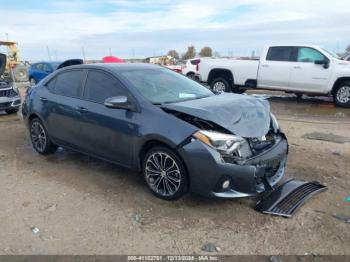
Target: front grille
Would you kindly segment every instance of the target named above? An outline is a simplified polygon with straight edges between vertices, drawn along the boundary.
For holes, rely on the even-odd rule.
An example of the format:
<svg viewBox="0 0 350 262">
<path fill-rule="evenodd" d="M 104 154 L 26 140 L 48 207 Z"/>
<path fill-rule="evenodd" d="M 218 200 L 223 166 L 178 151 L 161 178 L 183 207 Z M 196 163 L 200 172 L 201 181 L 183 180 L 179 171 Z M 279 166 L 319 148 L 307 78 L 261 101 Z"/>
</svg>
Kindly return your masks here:
<svg viewBox="0 0 350 262">
<path fill-rule="evenodd" d="M 287 181 L 263 196 L 261 200 L 257 202 L 256 209 L 259 211 L 268 214 L 286 217 L 290 217 L 309 199 L 316 194 L 323 191 L 328 188 L 316 181 L 309 182 L 295 179 L 291 179 Z"/>
<path fill-rule="evenodd" d="M 9 108 L 11 106 L 11 102 L 6 102 L 8 103 L 0 103 L 0 110 Z"/>
<path fill-rule="evenodd" d="M 13 89 L 9 89 L 5 90 L 0 90 L 0 97 L 10 97 L 8 98 L 14 97 L 18 95 Z"/>
<path fill-rule="evenodd" d="M 304 201 L 319 190 L 324 188 L 324 186 L 323 186 L 318 183 L 308 182 L 310 183 L 306 183 L 301 186 L 297 188 L 281 201 L 274 207 L 272 208 L 270 212 L 272 213 L 279 214 L 283 214 L 287 216 L 291 216 Z"/>
</svg>

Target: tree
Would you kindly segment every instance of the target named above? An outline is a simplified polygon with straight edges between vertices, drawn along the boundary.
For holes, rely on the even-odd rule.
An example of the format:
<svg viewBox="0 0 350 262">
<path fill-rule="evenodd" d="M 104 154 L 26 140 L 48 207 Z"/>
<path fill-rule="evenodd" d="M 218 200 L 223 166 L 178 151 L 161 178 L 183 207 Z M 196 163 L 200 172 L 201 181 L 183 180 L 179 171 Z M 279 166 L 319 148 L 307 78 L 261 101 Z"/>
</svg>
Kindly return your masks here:
<svg viewBox="0 0 350 262">
<path fill-rule="evenodd" d="M 196 55 L 196 51 L 194 46 L 189 46 L 186 53 L 183 54 L 182 57 L 183 60 L 190 59 L 194 58 Z"/>
<path fill-rule="evenodd" d="M 179 55 L 177 51 L 175 50 L 169 50 L 168 55 L 176 59 L 179 59 Z"/>
<path fill-rule="evenodd" d="M 202 57 L 212 57 L 212 53 L 213 53 L 212 49 L 209 47 L 203 47 L 200 52 L 199 55 Z"/>
</svg>

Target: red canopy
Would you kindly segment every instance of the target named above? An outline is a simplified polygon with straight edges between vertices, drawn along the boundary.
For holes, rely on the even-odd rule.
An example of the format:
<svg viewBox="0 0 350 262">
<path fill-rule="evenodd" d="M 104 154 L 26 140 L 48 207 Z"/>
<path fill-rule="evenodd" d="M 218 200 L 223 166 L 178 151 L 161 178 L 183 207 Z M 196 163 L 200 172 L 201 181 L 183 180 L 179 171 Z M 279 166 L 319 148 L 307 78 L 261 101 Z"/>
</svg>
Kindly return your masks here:
<svg viewBox="0 0 350 262">
<path fill-rule="evenodd" d="M 105 63 L 125 63 L 125 61 L 121 58 L 120 58 L 113 56 L 107 56 L 102 58 L 104 64 Z"/>
</svg>

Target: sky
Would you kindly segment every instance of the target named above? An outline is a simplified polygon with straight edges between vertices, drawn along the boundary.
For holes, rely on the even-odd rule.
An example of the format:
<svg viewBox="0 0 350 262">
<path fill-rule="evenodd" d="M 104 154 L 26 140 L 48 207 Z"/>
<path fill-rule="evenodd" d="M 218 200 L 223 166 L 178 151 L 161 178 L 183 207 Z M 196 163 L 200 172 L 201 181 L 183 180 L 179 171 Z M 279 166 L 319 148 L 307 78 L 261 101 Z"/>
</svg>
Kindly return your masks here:
<svg viewBox="0 0 350 262">
<path fill-rule="evenodd" d="M 177 50 L 180 54 L 185 52 L 188 46 L 194 45 L 198 53 L 203 46 L 209 46 L 223 56 L 232 55 L 239 56 L 250 55 L 253 51 L 258 55 L 264 45 L 275 44 L 313 44 L 320 45 L 334 52 L 342 52 L 350 42 L 350 12 L 348 0 L 194 0 L 76 0 L 45 0 L 0 0 L 0 39 L 9 39 L 19 43 L 22 60 L 36 61 L 41 60 L 62 60 L 70 58 L 83 58 L 83 49 L 86 59 L 99 59 L 110 54 L 124 58 L 141 58 L 157 55 L 164 55 L 171 49 Z"/>
</svg>

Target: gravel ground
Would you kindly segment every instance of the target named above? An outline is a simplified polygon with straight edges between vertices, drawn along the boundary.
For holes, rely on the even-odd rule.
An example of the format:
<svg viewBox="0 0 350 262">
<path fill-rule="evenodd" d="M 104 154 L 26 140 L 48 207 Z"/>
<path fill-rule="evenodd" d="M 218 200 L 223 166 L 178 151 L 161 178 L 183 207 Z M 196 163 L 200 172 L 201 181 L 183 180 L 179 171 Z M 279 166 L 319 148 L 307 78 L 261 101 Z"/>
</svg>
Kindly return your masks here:
<svg viewBox="0 0 350 262">
<path fill-rule="evenodd" d="M 350 203 L 344 199 L 350 195 L 350 131 L 350 109 L 338 109 L 328 99 L 308 98 L 297 100 L 293 97 L 265 92 L 259 92 L 258 96 L 269 95 L 272 108 L 289 139 L 290 151 L 286 178 L 294 177 L 310 180 L 318 180 L 328 186 L 328 191 L 317 195 L 307 202 L 292 219 L 264 215 L 253 210 L 255 199 L 227 200 L 202 198 L 194 195 L 189 195 L 175 202 L 168 202 L 157 199 L 148 190 L 139 175 L 126 169 L 67 150 L 59 150 L 56 154 L 44 157 L 37 154 L 31 148 L 28 136 L 20 115 L 6 115 L 0 112 L 0 254 L 203 254 L 207 253 L 200 248 L 211 242 L 218 247 L 219 254 L 301 255 L 308 254 L 343 254 L 350 255 L 350 224 L 338 219 L 334 215 L 350 216 Z M 317 133 L 316 139 L 325 135 L 323 141 L 310 138 L 310 134 Z"/>
</svg>

